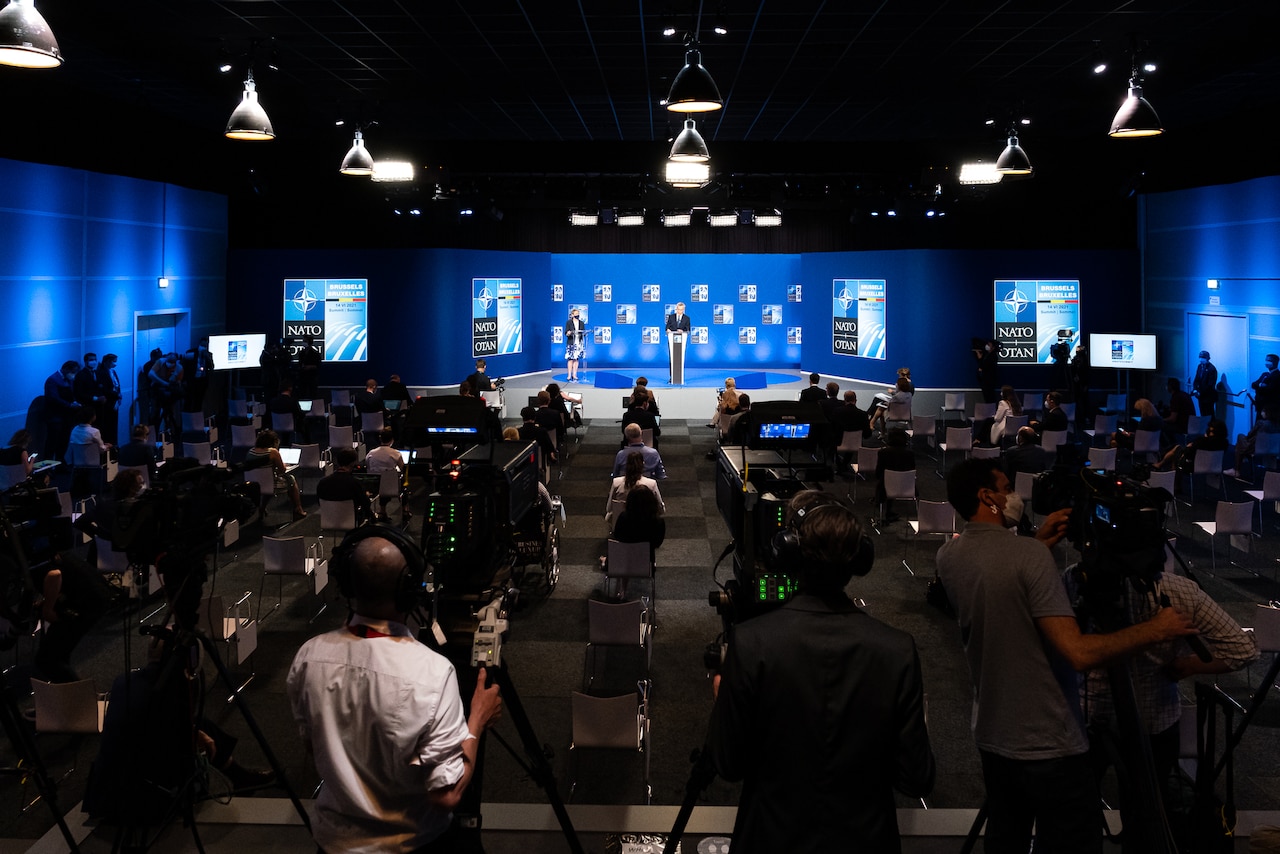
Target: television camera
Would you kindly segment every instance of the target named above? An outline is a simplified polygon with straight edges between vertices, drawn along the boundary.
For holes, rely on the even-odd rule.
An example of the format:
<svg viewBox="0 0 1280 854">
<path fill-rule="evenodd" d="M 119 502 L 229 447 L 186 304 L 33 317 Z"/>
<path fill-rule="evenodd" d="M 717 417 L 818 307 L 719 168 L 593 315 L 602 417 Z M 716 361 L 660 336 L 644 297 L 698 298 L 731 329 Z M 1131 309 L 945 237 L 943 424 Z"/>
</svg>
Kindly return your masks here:
<svg viewBox="0 0 1280 854">
<path fill-rule="evenodd" d="M 817 405 L 795 401 L 772 401 L 755 404 L 744 417 L 749 419 L 746 446 L 720 446 L 717 456 L 716 505 L 734 539 L 720 559 L 733 555 L 733 578 L 709 594 L 709 603 L 720 615 L 726 627 L 749 618 L 789 600 L 796 593 L 796 580 L 778 561 L 773 548 L 774 536 L 785 527 L 787 504 L 795 494 L 805 489 L 818 488 L 811 482 L 827 477 L 828 469 L 812 460 L 810 453 L 816 445 L 818 431 L 825 421 Z M 802 455 L 799 461 L 792 459 L 797 451 Z"/>
<path fill-rule="evenodd" d="M 1068 328 L 1059 328 L 1056 333 L 1056 342 L 1050 346 L 1050 356 L 1057 363 L 1064 364 L 1070 361 L 1071 355 L 1071 342 L 1075 335 L 1075 330 Z"/>
</svg>

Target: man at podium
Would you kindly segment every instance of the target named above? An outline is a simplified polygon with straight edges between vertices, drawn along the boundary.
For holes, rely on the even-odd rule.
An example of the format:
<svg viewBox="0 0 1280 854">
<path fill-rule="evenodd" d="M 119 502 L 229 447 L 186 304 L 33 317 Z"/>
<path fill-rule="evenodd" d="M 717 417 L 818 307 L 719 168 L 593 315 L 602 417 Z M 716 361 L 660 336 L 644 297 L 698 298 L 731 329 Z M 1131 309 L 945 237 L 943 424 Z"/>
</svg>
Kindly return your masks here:
<svg viewBox="0 0 1280 854">
<path fill-rule="evenodd" d="M 668 335 L 671 375 L 668 383 L 683 384 L 684 349 L 687 345 L 691 326 L 690 318 L 685 314 L 685 306 L 684 302 L 678 302 L 675 307 L 675 312 L 666 318 L 666 328 Z"/>
</svg>

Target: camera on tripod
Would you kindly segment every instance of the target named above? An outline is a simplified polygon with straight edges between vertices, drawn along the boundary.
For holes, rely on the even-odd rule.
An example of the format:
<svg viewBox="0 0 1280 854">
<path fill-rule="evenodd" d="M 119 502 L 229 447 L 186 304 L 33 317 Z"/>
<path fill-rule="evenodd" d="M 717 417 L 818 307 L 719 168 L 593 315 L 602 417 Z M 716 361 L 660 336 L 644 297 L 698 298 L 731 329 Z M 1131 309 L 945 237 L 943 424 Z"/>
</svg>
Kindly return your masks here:
<svg viewBox="0 0 1280 854">
<path fill-rule="evenodd" d="M 1065 363 L 1069 361 L 1071 356 L 1071 342 L 1075 335 L 1075 331 L 1070 328 L 1058 328 L 1056 335 L 1057 339 L 1055 343 L 1050 346 L 1050 356 L 1056 362 L 1061 363 Z"/>
</svg>

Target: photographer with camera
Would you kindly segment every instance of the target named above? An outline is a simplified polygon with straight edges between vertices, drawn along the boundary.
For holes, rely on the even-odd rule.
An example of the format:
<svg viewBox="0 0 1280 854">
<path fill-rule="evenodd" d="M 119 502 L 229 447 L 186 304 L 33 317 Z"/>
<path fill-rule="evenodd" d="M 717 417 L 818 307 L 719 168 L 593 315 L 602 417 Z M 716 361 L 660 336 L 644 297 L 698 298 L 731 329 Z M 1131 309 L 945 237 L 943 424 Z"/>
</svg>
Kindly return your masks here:
<svg viewBox="0 0 1280 854">
<path fill-rule="evenodd" d="M 851 510 L 819 490 L 805 490 L 790 500 L 788 526 L 775 540 L 780 565 L 799 582 L 800 593 L 779 608 L 732 626 L 723 673 L 712 681 L 716 696 L 705 749 L 718 774 L 727 780 L 745 780 L 733 833 L 734 853 L 847 850 L 855 841 L 859 850 L 884 852 L 900 850 L 893 789 L 918 798 L 931 792 L 936 768 L 924 721 L 921 668 L 913 637 L 867 616 L 843 591 L 854 575 L 865 575 L 873 565 L 873 547 Z M 786 733 L 784 740 L 761 740 L 763 733 Z"/>
<path fill-rule="evenodd" d="M 984 850 L 990 854 L 1026 854 L 1035 824 L 1037 854 L 1102 852 L 1098 786 L 1088 757 L 1089 745 L 1079 705 L 1078 674 L 1148 646 L 1196 633 L 1189 619 L 1174 608 L 1160 608 L 1150 620 L 1106 634 L 1082 634 L 1050 549 L 1065 536 L 1070 508 L 1050 513 L 1034 538 L 1018 537 L 1006 529 L 1017 525 L 1022 516 L 1022 501 L 994 460 L 970 459 L 954 467 L 947 476 L 948 501 L 967 523 L 958 537 L 945 543 L 937 554 L 937 570 L 958 616 L 961 638 L 975 691 L 974 736 L 981 758 L 988 810 Z"/>
<path fill-rule="evenodd" d="M 500 715 L 501 699 L 496 685 L 486 687 L 488 673 L 481 666 L 468 714 L 464 712 L 455 671 L 447 659 L 418 642 L 405 621 L 418 604 L 426 568 L 421 550 L 397 529 L 373 525 L 353 531 L 333 553 L 332 572 L 354 613 L 346 626 L 309 640 L 296 654 L 286 682 L 295 720 L 324 785 L 317 797 L 313 833 L 321 852 L 448 851 L 451 815 L 472 780 L 480 736 Z"/>
</svg>

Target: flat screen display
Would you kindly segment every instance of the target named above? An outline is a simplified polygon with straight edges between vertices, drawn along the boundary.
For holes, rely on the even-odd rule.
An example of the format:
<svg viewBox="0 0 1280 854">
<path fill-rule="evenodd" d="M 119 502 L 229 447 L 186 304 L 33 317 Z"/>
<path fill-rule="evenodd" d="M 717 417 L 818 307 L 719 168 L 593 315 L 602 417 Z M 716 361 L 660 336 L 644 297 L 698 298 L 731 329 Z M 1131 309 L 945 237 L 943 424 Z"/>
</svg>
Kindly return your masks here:
<svg viewBox="0 0 1280 854">
<path fill-rule="evenodd" d="M 811 424 L 805 423 L 764 423 L 759 426 L 759 438 L 763 440 L 803 440 L 809 437 Z"/>
<path fill-rule="evenodd" d="M 428 433 L 435 434 L 478 434 L 479 431 L 477 427 L 469 426 L 443 426 L 439 427 L 431 426 L 426 428 Z"/>
<path fill-rule="evenodd" d="M 259 358 L 266 345 L 266 335 L 261 333 L 241 334 L 210 335 L 209 346 L 214 363 L 214 370 L 227 370 L 259 367 Z"/>
<path fill-rule="evenodd" d="M 1089 344 L 1090 366 L 1095 367 L 1148 370 L 1157 370 L 1157 336 L 1148 334 L 1117 333 L 1113 334 L 1099 333 L 1090 333 Z"/>
</svg>

